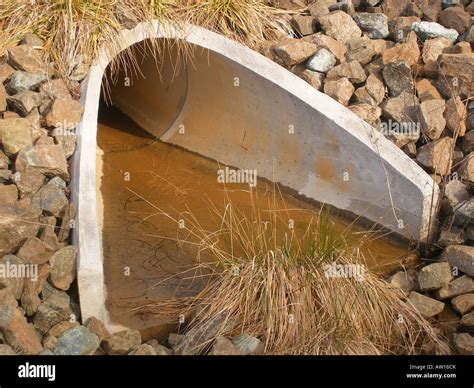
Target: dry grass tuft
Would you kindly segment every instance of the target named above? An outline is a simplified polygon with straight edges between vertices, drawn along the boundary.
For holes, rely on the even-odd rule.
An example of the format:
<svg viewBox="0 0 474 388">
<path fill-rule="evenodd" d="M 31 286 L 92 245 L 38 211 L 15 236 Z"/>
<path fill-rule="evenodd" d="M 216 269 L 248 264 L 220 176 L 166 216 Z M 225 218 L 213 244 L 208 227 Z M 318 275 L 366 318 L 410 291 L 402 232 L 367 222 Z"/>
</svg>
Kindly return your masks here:
<svg viewBox="0 0 474 388">
<path fill-rule="evenodd" d="M 105 42 L 111 47 L 120 47 L 117 37 L 117 32 L 125 28 L 133 28 L 137 23 L 158 20 L 165 26 L 173 24 L 179 26 L 189 23 L 200 25 L 252 46 L 266 38 L 271 38 L 274 30 L 282 28 L 276 19 L 280 11 L 266 5 L 263 0 L 116 0 L 1 0 L 0 5 L 0 56 L 4 55 L 7 49 L 14 46 L 28 33 L 34 33 L 45 41 L 44 50 L 45 57 L 55 63 L 60 74 L 67 78 L 71 75 L 80 57 L 89 63 L 95 58 L 101 45 Z M 129 66 L 133 66 L 133 56 L 129 55 L 124 57 Z"/>
<path fill-rule="evenodd" d="M 401 291 L 390 288 L 382 278 L 366 269 L 359 247 L 349 249 L 344 236 L 335 234 L 330 215 L 324 208 L 304 232 L 288 229 L 288 219 L 284 210 L 269 206 L 270 211 L 263 212 L 254 206 L 251 214 L 241 212 L 228 201 L 224 211 L 214 207 L 213 213 L 220 221 L 220 228 L 216 231 L 203 230 L 190 212 L 185 220 L 186 230 L 191 239 L 181 241 L 199 247 L 199 265 L 196 271 L 200 273 L 212 273 L 212 279 L 190 307 L 178 307 L 175 316 L 181 313 L 194 317 L 187 329 L 226 318 L 225 323 L 214 337 L 199 345 L 201 351 L 219 335 L 232 336 L 244 333 L 256 336 L 265 343 L 265 354 L 417 354 L 422 344 L 429 341 L 442 349 L 447 347 L 437 336 L 431 325 L 409 304 Z M 352 270 L 354 274 L 363 276 L 335 277 L 327 276 L 327 268 L 332 264 Z M 155 310 L 158 314 L 167 304 L 163 302 Z M 250 202 L 255 203 L 255 194 L 250 193 Z M 153 312 L 153 306 L 146 306 L 147 312 Z"/>
</svg>

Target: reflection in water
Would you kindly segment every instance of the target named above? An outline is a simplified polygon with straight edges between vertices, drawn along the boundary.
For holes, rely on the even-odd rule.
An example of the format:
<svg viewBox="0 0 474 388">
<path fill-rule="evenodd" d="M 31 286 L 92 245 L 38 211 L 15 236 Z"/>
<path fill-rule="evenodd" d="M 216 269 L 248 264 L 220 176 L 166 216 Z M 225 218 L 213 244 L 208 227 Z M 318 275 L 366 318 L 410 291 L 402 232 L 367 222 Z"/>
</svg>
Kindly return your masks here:
<svg viewBox="0 0 474 388">
<path fill-rule="evenodd" d="M 111 108 L 104 108 L 100 113 L 97 158 L 100 213 L 101 219 L 105 277 L 108 296 L 108 307 L 113 321 L 138 329 L 159 325 L 170 321 L 170 317 L 154 317 L 147 320 L 130 313 L 130 307 L 150 301 L 193 296 L 202 288 L 209 277 L 195 269 L 197 250 L 192 237 L 186 229 L 180 228 L 179 221 L 192 216 L 202 229 L 215 232 L 220 226 L 218 214 L 212 212 L 212 207 L 222 214 L 229 199 L 238 210 L 252 215 L 248 184 L 219 184 L 217 171 L 225 167 L 203 157 L 156 140 L 119 112 Z M 305 232 L 308 224 L 319 212 L 317 208 L 303 201 L 287 191 L 275 195 L 274 184 L 259 178 L 253 197 L 254 204 L 264 214 L 270 209 L 278 209 L 284 213 L 283 218 L 293 219 L 295 231 Z M 361 248 L 369 266 L 379 268 L 397 264 L 406 253 L 406 248 L 380 238 Z M 356 244 L 367 234 L 354 227 L 348 228 L 349 222 L 338 218 L 335 225 L 336 234 L 345 235 L 349 243 Z"/>
</svg>

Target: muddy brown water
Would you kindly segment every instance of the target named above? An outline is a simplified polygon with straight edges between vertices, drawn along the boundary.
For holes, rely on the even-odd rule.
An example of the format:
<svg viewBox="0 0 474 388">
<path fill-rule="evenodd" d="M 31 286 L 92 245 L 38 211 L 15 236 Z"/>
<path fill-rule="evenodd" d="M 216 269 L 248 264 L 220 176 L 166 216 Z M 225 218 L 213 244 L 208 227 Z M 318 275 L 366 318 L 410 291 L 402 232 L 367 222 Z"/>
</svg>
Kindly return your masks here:
<svg viewBox="0 0 474 388">
<path fill-rule="evenodd" d="M 177 298 L 191 297 L 201 290 L 209 278 L 206 273 L 196 270 L 197 250 L 195 245 L 182 242 L 191 240 L 177 220 L 185 219 L 191 213 L 194 218 L 205 230 L 214 231 L 219 229 L 219 218 L 211 212 L 212 207 L 222 213 L 229 199 L 235 207 L 250 217 L 254 214 L 250 199 L 249 188 L 246 184 L 223 184 L 218 182 L 216 171 L 225 167 L 214 161 L 156 140 L 123 114 L 113 108 L 102 107 L 99 116 L 97 159 L 97 177 L 99 217 L 101 223 L 105 278 L 107 293 L 107 307 L 113 322 L 140 330 L 147 336 L 159 336 L 178 322 L 179 318 L 160 314 L 142 315 L 134 308 L 145 304 Z M 309 222 L 319 214 L 318 207 L 283 188 L 275 194 L 275 184 L 259 178 L 257 186 L 254 190 L 254 205 L 265 214 L 269 208 L 283 210 L 287 218 L 294 220 L 295 231 L 305 231 Z M 379 237 L 361 247 L 368 266 L 378 271 L 385 271 L 398 265 L 409 257 L 407 245 L 395 242 L 386 237 Z M 352 225 L 352 222 L 331 212 L 336 234 L 344 234 L 349 244 L 357 245 L 368 229 Z"/>
</svg>

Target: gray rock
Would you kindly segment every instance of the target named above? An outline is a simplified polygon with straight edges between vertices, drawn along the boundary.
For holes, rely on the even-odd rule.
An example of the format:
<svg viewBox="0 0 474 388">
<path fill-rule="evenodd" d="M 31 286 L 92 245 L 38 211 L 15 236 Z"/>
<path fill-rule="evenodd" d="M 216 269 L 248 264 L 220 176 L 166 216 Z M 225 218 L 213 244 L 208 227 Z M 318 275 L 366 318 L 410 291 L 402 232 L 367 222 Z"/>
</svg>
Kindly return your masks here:
<svg viewBox="0 0 474 388">
<path fill-rule="evenodd" d="M 64 190 L 54 186 L 55 185 L 46 185 L 41 188 L 39 193 L 40 197 L 40 205 L 44 212 L 48 215 L 52 215 L 56 217 L 61 218 L 63 214 L 65 209 L 69 202 L 65 194 Z"/>
<path fill-rule="evenodd" d="M 436 298 L 443 300 L 451 298 L 469 292 L 474 291 L 474 284 L 472 280 L 469 276 L 465 275 L 455 279 L 445 286 L 439 289 L 435 294 Z"/>
<path fill-rule="evenodd" d="M 243 334 L 232 338 L 232 342 L 238 350 L 240 354 L 247 355 L 257 355 L 263 354 L 264 350 L 264 346 L 262 342 L 258 338 L 251 336 L 247 334 Z"/>
<path fill-rule="evenodd" d="M 461 314 L 465 314 L 468 313 L 474 309 L 474 293 L 469 293 L 457 296 L 451 300 L 451 302 L 455 310 Z"/>
<path fill-rule="evenodd" d="M 426 266 L 421 269 L 418 275 L 418 281 L 419 287 L 421 291 L 429 291 L 433 290 L 438 289 L 448 284 L 453 278 L 450 265 L 444 261 L 440 263 L 434 263 Z"/>
<path fill-rule="evenodd" d="M 442 259 L 448 262 L 452 267 L 456 267 L 461 271 L 471 276 L 474 276 L 474 247 L 462 245 L 454 245 L 446 248 L 442 255 Z"/>
<path fill-rule="evenodd" d="M 89 355 L 94 353 L 99 348 L 100 342 L 98 337 L 83 326 L 78 326 L 63 333 L 58 339 L 55 351 L 54 353 L 58 355 Z"/>
<path fill-rule="evenodd" d="M 372 39 L 383 39 L 388 37 L 389 33 L 388 24 L 388 20 L 387 16 L 382 13 L 371 13 L 361 12 L 354 15 L 353 18 L 359 27 Z"/>
<path fill-rule="evenodd" d="M 383 70 L 383 76 L 390 93 L 390 96 L 395 97 L 401 94 L 402 92 L 413 93 L 414 89 L 414 82 L 410 65 L 404 61 L 397 61 L 395 62 L 391 62 L 386 65 Z"/>
<path fill-rule="evenodd" d="M 466 239 L 464 230 L 460 228 L 455 226 L 451 226 L 450 228 L 446 229 L 443 228 L 440 232 L 440 235 L 438 239 L 438 245 L 442 247 L 446 247 L 450 245 L 461 245 L 465 243 Z"/>
<path fill-rule="evenodd" d="M 209 320 L 201 322 L 190 329 L 184 336 L 178 345 L 174 349 L 175 355 L 196 355 L 203 351 L 210 341 L 221 333 L 228 331 L 234 326 L 228 319 L 228 316 L 225 312 Z"/>
<path fill-rule="evenodd" d="M 35 108 L 39 107 L 42 103 L 42 94 L 28 90 L 25 90 L 7 98 L 7 104 L 9 109 L 17 113 L 22 117 L 26 117 Z"/>
<path fill-rule="evenodd" d="M 230 340 L 224 337 L 221 336 L 216 338 L 212 347 L 208 355 L 216 355 L 220 356 L 225 355 L 240 355 L 239 351 Z"/>
<path fill-rule="evenodd" d="M 470 199 L 462 202 L 458 204 L 454 207 L 454 222 L 458 225 L 463 227 L 474 223 L 474 198 L 470 198 Z"/>
<path fill-rule="evenodd" d="M 469 199 L 469 193 L 466 186 L 459 180 L 449 180 L 444 187 L 444 196 L 442 200 L 442 206 L 446 213 L 453 212 L 455 207 L 460 203 L 464 201 Z"/>
<path fill-rule="evenodd" d="M 129 353 L 136 347 L 140 346 L 141 342 L 141 335 L 139 331 L 135 330 L 125 330 L 118 332 L 111 335 L 109 337 L 102 341 L 101 347 L 107 354 L 112 355 L 125 355 Z"/>
<path fill-rule="evenodd" d="M 436 300 L 414 291 L 409 295 L 409 301 L 420 313 L 423 317 L 428 318 L 432 317 L 439 314 L 444 308 L 445 304 Z"/>
<path fill-rule="evenodd" d="M 70 297 L 66 292 L 58 290 L 48 283 L 46 283 L 42 291 L 42 301 L 38 308 L 36 315 L 34 317 L 33 322 L 35 327 L 40 333 L 45 334 L 55 325 L 63 321 L 69 320 L 74 316 L 70 304 Z"/>
<path fill-rule="evenodd" d="M 308 60 L 306 64 L 306 68 L 310 70 L 315 71 L 322 73 L 325 73 L 335 66 L 337 60 L 335 56 L 328 50 L 324 48 L 322 48 Z"/>
<path fill-rule="evenodd" d="M 389 285 L 395 288 L 401 289 L 403 291 L 408 295 L 412 291 L 415 289 L 416 283 L 416 272 L 408 270 L 410 271 L 400 271 L 391 276 L 387 281 Z"/>
<path fill-rule="evenodd" d="M 474 337 L 468 333 L 461 333 L 459 334 L 454 334 L 453 339 L 456 349 L 460 354 L 467 355 L 474 355 Z"/>
<path fill-rule="evenodd" d="M 48 177 L 58 176 L 65 180 L 69 180 L 68 166 L 63 148 L 59 145 L 34 145 L 36 146 L 26 148 L 19 152 L 15 164 L 16 170 L 22 172 L 26 170 L 36 171 L 41 173 Z"/>
<path fill-rule="evenodd" d="M 429 22 L 424 21 L 418 22 L 413 23 L 411 29 L 416 32 L 419 38 L 424 41 L 424 40 L 439 37 L 444 37 L 452 41 L 456 41 L 459 35 L 457 31 L 453 29 L 449 29 L 444 27 L 440 24 L 433 22 Z"/>
<path fill-rule="evenodd" d="M 33 91 L 37 91 L 43 82 L 45 82 L 47 78 L 45 74 L 35 74 L 29 73 L 22 71 L 15 71 L 10 77 L 8 81 L 4 84 L 7 91 L 11 96 L 22 91 L 30 90 Z"/>
</svg>

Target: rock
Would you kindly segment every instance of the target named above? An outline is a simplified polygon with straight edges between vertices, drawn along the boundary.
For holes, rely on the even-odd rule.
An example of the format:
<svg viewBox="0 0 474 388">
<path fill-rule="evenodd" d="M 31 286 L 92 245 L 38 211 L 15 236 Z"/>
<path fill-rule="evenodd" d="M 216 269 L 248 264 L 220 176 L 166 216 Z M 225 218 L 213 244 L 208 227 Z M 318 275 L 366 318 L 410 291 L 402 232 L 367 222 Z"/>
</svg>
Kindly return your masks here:
<svg viewBox="0 0 474 388">
<path fill-rule="evenodd" d="M 462 202 L 457 205 L 454 209 L 454 220 L 453 218 L 454 223 L 462 227 L 465 227 L 470 224 L 474 224 L 474 198 L 470 198 L 470 199 Z"/>
<path fill-rule="evenodd" d="M 13 95 L 20 92 L 29 90 L 33 91 L 37 91 L 43 82 L 45 82 L 47 78 L 44 73 L 36 73 L 38 74 L 23 72 L 25 71 L 15 71 L 10 77 L 8 81 L 5 84 L 6 91 L 11 95 Z"/>
<path fill-rule="evenodd" d="M 228 355 L 240 355 L 239 351 L 230 340 L 224 337 L 220 336 L 214 340 L 214 343 L 208 355 L 215 355 L 219 356 Z"/>
<path fill-rule="evenodd" d="M 345 56 L 347 51 L 347 47 L 342 43 L 328 36 L 321 33 L 317 33 L 306 37 L 304 39 L 311 43 L 315 44 L 317 47 L 324 48 L 330 51 L 337 59 L 341 63 L 345 62 Z"/>
<path fill-rule="evenodd" d="M 6 343 L 16 350 L 19 354 L 28 355 L 35 355 L 40 353 L 43 349 L 39 338 L 33 327 L 29 325 L 25 318 L 17 307 L 18 306 L 13 296 L 8 289 L 0 289 L 0 332 L 2 332 Z"/>
<path fill-rule="evenodd" d="M 106 338 L 110 336 L 110 334 L 106 328 L 103 322 L 95 317 L 92 317 L 88 318 L 84 325 L 90 332 L 94 334 L 98 337 L 100 342 L 101 342 Z"/>
<path fill-rule="evenodd" d="M 436 100 L 432 99 L 422 102 L 420 105 L 420 119 L 421 129 L 423 133 L 427 135 L 431 140 L 439 139 L 446 125 L 446 121 L 443 114 L 444 114 L 446 105 L 443 99 Z"/>
<path fill-rule="evenodd" d="M 446 106 L 445 115 L 447 128 L 454 134 L 456 134 L 461 137 L 465 135 L 467 127 L 466 128 L 467 109 L 465 105 L 459 96 L 457 96 L 452 98 L 447 101 Z"/>
<path fill-rule="evenodd" d="M 470 43 L 466 42 L 459 42 L 454 45 L 443 50 L 443 53 L 450 54 L 468 54 L 472 52 Z"/>
<path fill-rule="evenodd" d="M 238 349 L 239 353 L 243 355 L 260 355 L 264 353 L 264 346 L 262 342 L 258 338 L 251 336 L 247 334 L 243 334 L 232 338 L 232 342 L 234 346 Z"/>
<path fill-rule="evenodd" d="M 454 147 L 454 142 L 452 138 L 446 137 L 442 138 L 431 142 L 423 146 L 418 149 L 417 161 L 430 171 L 440 175 L 448 175 L 450 172 L 452 162 L 449 154 Z"/>
<path fill-rule="evenodd" d="M 42 84 L 40 89 L 42 93 L 50 99 L 53 100 L 57 99 L 62 100 L 68 100 L 72 98 L 68 88 L 64 81 L 60 79 L 49 80 L 49 81 Z"/>
<path fill-rule="evenodd" d="M 278 44 L 272 46 L 271 50 L 275 57 L 275 61 L 285 67 L 292 66 L 303 62 L 317 52 L 318 48 L 315 44 L 307 42 L 303 40 L 291 39 L 286 39 L 286 40 Z"/>
<path fill-rule="evenodd" d="M 147 344 L 142 344 L 132 349 L 132 350 L 128 355 L 147 356 L 157 355 L 155 350 L 151 345 Z"/>
<path fill-rule="evenodd" d="M 43 347 L 47 350 L 54 352 L 55 349 L 57 345 L 57 339 L 56 337 L 49 334 L 45 334 L 47 335 L 43 338 Z"/>
<path fill-rule="evenodd" d="M 466 97 L 474 95 L 474 82 L 472 82 L 472 74 L 474 74 L 474 53 L 469 54 L 443 54 L 439 56 L 438 61 L 440 68 L 440 74 L 443 74 L 442 79 L 448 82 L 449 86 L 448 89 L 450 93 L 449 97 L 452 97 L 452 90 L 454 86 L 462 97 Z"/>
<path fill-rule="evenodd" d="M 427 79 L 422 79 L 416 83 L 416 89 L 419 100 L 422 102 L 429 100 L 438 100 L 443 98 L 434 85 Z"/>
<path fill-rule="evenodd" d="M 31 279 L 27 279 L 24 283 L 23 289 L 20 300 L 21 300 L 21 305 L 25 312 L 26 316 L 32 316 L 36 313 L 39 306 L 41 302 L 39 298 L 38 293 L 36 289 L 36 283 Z"/>
<path fill-rule="evenodd" d="M 474 332 L 474 312 L 471 312 L 464 315 L 463 316 L 460 321 L 461 326 L 463 331 L 465 331 Z"/>
<path fill-rule="evenodd" d="M 57 221 L 56 217 L 52 216 L 53 217 L 41 217 L 40 221 L 41 221 L 43 226 L 42 230 L 40 234 L 40 239 L 50 246 L 55 250 L 59 249 L 59 242 L 58 238 L 56 234 L 56 228 Z"/>
<path fill-rule="evenodd" d="M 474 284 L 472 280 L 469 276 L 465 275 L 455 279 L 445 286 L 439 289 L 435 294 L 438 299 L 443 300 L 447 299 L 466 293 L 470 292 L 474 290 Z"/>
<path fill-rule="evenodd" d="M 351 83 L 347 78 L 339 78 L 341 79 L 326 81 L 324 85 L 324 93 L 328 95 L 343 105 L 347 105 L 355 90 L 354 86 Z"/>
<path fill-rule="evenodd" d="M 394 47 L 386 49 L 382 54 L 382 59 L 384 66 L 391 62 L 401 61 L 405 61 L 411 66 L 415 65 L 418 61 L 420 57 L 420 50 L 418 46 L 416 35 L 411 31 L 406 38 L 405 42 L 401 43 L 397 43 Z"/>
<path fill-rule="evenodd" d="M 53 254 L 53 249 L 42 241 L 36 237 L 28 238 L 18 252 L 18 256 L 28 262 L 34 264 L 39 265 L 48 262 Z"/>
<path fill-rule="evenodd" d="M 70 100 L 55 99 L 46 114 L 45 119 L 46 125 L 50 127 L 62 128 L 64 130 L 72 129 L 77 127 L 82 118 L 83 108 L 79 101 L 74 100 Z"/>
<path fill-rule="evenodd" d="M 328 72 L 326 77 L 326 81 L 339 80 L 343 78 L 347 79 L 352 83 L 360 83 L 364 82 L 367 78 L 365 72 L 360 63 L 356 61 L 348 62 L 339 65 L 333 68 Z"/>
<path fill-rule="evenodd" d="M 350 39 L 362 36 L 362 32 L 350 15 L 342 11 L 337 11 L 332 13 L 319 17 L 319 22 L 323 31 L 328 35 L 333 38 L 342 43 L 347 43 Z"/>
<path fill-rule="evenodd" d="M 440 24 L 449 29 L 454 29 L 461 35 L 471 24 L 471 15 L 467 12 L 461 7 L 450 7 L 445 9 L 441 12 L 439 20 Z"/>
<path fill-rule="evenodd" d="M 318 72 L 326 73 L 335 66 L 336 62 L 336 57 L 328 50 L 324 48 L 320 48 L 306 63 L 307 69 Z"/>
<path fill-rule="evenodd" d="M 361 104 L 368 104 L 372 105 L 377 106 L 382 102 L 385 95 L 385 90 L 383 82 L 379 80 L 377 76 L 370 74 L 366 81 L 365 86 L 357 89 L 354 94 L 356 101 Z"/>
<path fill-rule="evenodd" d="M 454 44 L 452 41 L 444 37 L 437 37 L 439 38 L 429 39 L 424 42 L 422 53 L 422 59 L 425 64 L 429 64 L 437 61 L 439 57 L 445 49 L 450 47 Z"/>
<path fill-rule="evenodd" d="M 27 45 L 21 45 L 12 48 L 8 50 L 8 64 L 12 66 L 15 69 L 23 71 L 30 73 L 42 73 L 46 74 L 48 69 L 40 55 L 38 51 L 31 46 Z"/>
<path fill-rule="evenodd" d="M 156 339 L 152 339 L 146 342 L 146 343 L 151 346 L 154 350 L 156 355 L 162 356 L 171 355 L 173 354 L 173 350 L 166 347 L 160 344 L 159 343 Z"/>
<path fill-rule="evenodd" d="M 173 348 L 176 355 L 195 355 L 200 353 L 211 339 L 216 337 L 221 331 L 228 331 L 225 329 L 230 329 L 234 326 L 228 320 L 226 312 L 214 317 L 209 320 L 201 322 L 191 328 L 184 336 L 176 347 Z M 232 325 L 232 327 L 228 326 Z"/>
<path fill-rule="evenodd" d="M 418 281 L 419 287 L 421 291 L 429 291 L 433 290 L 438 289 L 448 284 L 453 278 L 452 274 L 451 269 L 448 263 L 444 262 L 441 262 L 428 265 L 422 268 L 418 275 Z"/>
<path fill-rule="evenodd" d="M 20 43 L 20 44 L 33 46 L 35 48 L 42 48 L 44 44 L 44 42 L 41 38 L 36 35 L 31 33 L 27 33 L 23 38 Z"/>
<path fill-rule="evenodd" d="M 415 289 L 416 283 L 416 273 L 413 271 L 399 271 L 391 276 L 388 280 L 388 284 L 392 287 L 400 289 L 408 295 Z"/>
<path fill-rule="evenodd" d="M 4 344 L 0 344 L 0 356 L 9 355 L 16 355 L 15 351 L 8 345 Z"/>
<path fill-rule="evenodd" d="M 466 241 L 464 230 L 460 228 L 455 226 L 450 227 L 445 229 L 441 229 L 440 234 L 438 240 L 438 245 L 441 247 L 445 247 L 451 245 L 463 245 Z"/>
<path fill-rule="evenodd" d="M 460 164 L 460 166 L 457 172 L 458 172 L 460 178 L 466 181 L 473 182 L 474 182 L 474 153 L 471 153 L 465 157 Z"/>
<path fill-rule="evenodd" d="M 63 189 L 58 188 L 48 184 L 43 186 L 39 193 L 40 197 L 40 205 L 44 212 L 49 215 L 53 215 L 60 218 L 63 214 L 65 209 L 68 204 L 68 200 L 65 194 Z"/>
<path fill-rule="evenodd" d="M 376 54 L 373 42 L 366 36 L 362 36 L 362 37 L 351 39 L 347 44 L 348 51 L 346 53 L 346 58 L 348 62 L 356 61 L 363 65 L 370 63 Z"/>
<path fill-rule="evenodd" d="M 458 330 L 460 318 L 457 312 L 448 304 L 446 304 L 443 310 L 437 317 L 437 322 L 436 329 L 440 329 L 446 337 L 450 336 Z"/>
<path fill-rule="evenodd" d="M 40 106 L 42 102 L 42 98 L 41 94 L 33 91 L 26 90 L 18 93 L 13 96 L 7 97 L 7 102 L 8 108 L 17 113 L 22 117 L 26 117 L 34 109 Z"/>
<path fill-rule="evenodd" d="M 16 71 L 11 66 L 6 63 L 0 63 L 0 84 L 2 84 Z"/>
<path fill-rule="evenodd" d="M 129 353 L 134 347 L 140 346 L 141 342 L 141 335 L 139 331 L 133 330 L 124 330 L 119 332 L 118 332 L 111 335 L 102 341 L 101 346 L 106 353 L 110 355 L 125 355 Z"/>
<path fill-rule="evenodd" d="M 408 3 L 409 5 L 409 0 L 384 0 L 381 5 L 382 7 L 382 12 L 387 16 L 389 20 L 392 20 L 398 17 L 407 13 Z"/>
<path fill-rule="evenodd" d="M 18 155 L 16 161 L 16 170 L 21 172 L 26 170 L 39 172 L 48 177 L 58 176 L 65 180 L 69 180 L 68 166 L 67 163 L 63 148 L 59 145 L 35 145 L 21 150 Z"/>
<path fill-rule="evenodd" d="M 64 321 L 55 325 L 49 330 L 49 334 L 56 337 L 60 337 L 61 336 L 67 331 L 80 326 L 80 324 L 76 321 Z"/>
<path fill-rule="evenodd" d="M 461 271 L 471 276 L 474 276 L 474 247 L 467 246 L 463 245 L 452 245 L 445 249 L 442 255 L 442 259 L 448 262 L 452 267 L 456 267 Z"/>
<path fill-rule="evenodd" d="M 474 293 L 468 293 L 461 295 L 457 296 L 451 300 L 451 302 L 455 310 L 462 314 L 462 315 L 467 313 L 473 310 L 474 308 Z"/>
<path fill-rule="evenodd" d="M 359 27 L 366 33 L 369 38 L 374 39 L 383 39 L 389 36 L 388 22 L 388 18 L 382 13 L 373 13 L 361 12 L 356 14 L 355 14 L 353 18 Z"/>
<path fill-rule="evenodd" d="M 414 291 L 410 293 L 409 299 L 410 303 L 414 306 L 416 310 L 418 310 L 423 317 L 428 318 L 432 317 L 439 314 L 444 308 L 445 304 L 434 299 L 428 297 L 417 292 Z"/>
<path fill-rule="evenodd" d="M 458 334 L 456 332 L 453 337 L 453 341 L 457 351 L 461 354 L 466 355 L 474 355 L 474 337 L 468 333 L 462 333 Z"/>
<path fill-rule="evenodd" d="M 75 278 L 76 268 L 76 257 L 77 251 L 76 247 L 70 245 L 62 248 L 53 255 L 50 260 L 51 267 L 50 272 L 51 280 L 54 286 L 62 290 L 68 290 L 72 282 Z"/>
<path fill-rule="evenodd" d="M 181 334 L 171 333 L 168 338 L 168 344 L 171 348 L 175 348 L 181 342 L 184 337 L 185 336 Z"/>
<path fill-rule="evenodd" d="M 411 27 L 413 23 L 421 21 L 419 17 L 415 16 L 409 16 L 405 17 L 399 17 L 393 20 L 388 23 L 388 28 L 391 36 L 394 40 L 399 42 L 405 40 L 408 34 L 411 30 Z"/>
<path fill-rule="evenodd" d="M 312 34 L 315 32 L 315 20 L 313 16 L 295 15 L 291 20 L 291 24 L 292 26 L 299 36 L 304 36 Z"/>
<path fill-rule="evenodd" d="M 413 94 L 405 92 L 402 92 L 399 96 L 385 100 L 382 104 L 382 109 L 384 117 L 395 121 L 402 124 L 411 123 L 416 122 L 418 114 L 419 108 L 419 102 L 417 97 Z"/>
<path fill-rule="evenodd" d="M 83 326 L 79 326 L 65 332 L 65 333 L 58 338 L 57 344 L 54 353 L 57 355 L 89 355 L 94 353 L 99 348 L 100 342 L 98 337 Z"/>
<path fill-rule="evenodd" d="M 7 156 L 13 158 L 20 150 L 33 145 L 29 121 L 25 119 L 14 119 L 8 119 L 0 120 L 0 133 L 2 134 L 1 138 L 4 150 Z"/>
<path fill-rule="evenodd" d="M 313 3 L 307 6 L 310 13 L 315 19 L 315 20 L 319 22 L 320 17 L 321 17 L 330 13 L 329 8 L 329 6 L 337 3 L 337 0 L 320 0 L 318 1 Z"/>
<path fill-rule="evenodd" d="M 66 320 L 70 320 L 73 314 L 70 304 L 70 297 L 63 291 L 58 290 L 46 283 L 42 291 L 42 301 L 38 307 L 37 313 L 34 317 L 33 322 L 35 327 L 40 333 L 45 334 L 55 325 Z"/>
<path fill-rule="evenodd" d="M 0 185 L 0 205 L 9 206 L 15 205 L 18 199 L 18 191 L 15 185 Z"/>
<path fill-rule="evenodd" d="M 462 140 L 462 151 L 467 154 L 468 154 L 474 151 L 474 130 L 470 130 L 472 131 L 467 132 L 463 139 Z"/>
<path fill-rule="evenodd" d="M 14 255 L 8 254 L 10 255 L 6 255 L 0 259 L 0 266 L 2 270 L 0 272 L 0 287 L 6 287 L 10 289 L 12 294 L 16 300 L 20 299 L 24 285 L 24 281 L 28 280 L 21 276 L 21 267 L 26 264 L 23 261 L 23 260 Z M 10 272 L 7 268 L 12 268 L 16 272 Z"/>
<path fill-rule="evenodd" d="M 456 41 L 459 35 L 457 31 L 453 29 L 448 29 L 444 27 L 440 24 L 433 22 L 429 22 L 424 21 L 420 22 L 415 22 L 412 26 L 412 30 L 416 32 L 419 38 L 423 41 L 427 39 L 439 37 L 444 37 L 452 41 Z"/>
<path fill-rule="evenodd" d="M 409 64 L 404 61 L 398 61 L 394 62 L 391 62 L 386 65 L 383 70 L 383 76 L 386 84 L 392 97 L 395 97 L 399 95 L 403 92 L 413 93 L 414 89 L 414 82 L 412 73 Z"/>
<path fill-rule="evenodd" d="M 45 176 L 39 172 L 34 170 L 32 171 L 17 172 L 15 175 L 15 183 L 18 189 L 22 196 L 29 194 L 33 194 L 37 192 L 43 185 L 45 180 Z"/>
<path fill-rule="evenodd" d="M 324 74 L 309 70 L 305 68 L 301 65 L 296 65 L 292 70 L 292 72 L 296 75 L 301 78 L 312 86 L 317 90 L 322 90 L 323 85 L 325 77 Z"/>
<path fill-rule="evenodd" d="M 17 206 L 0 206 L 0 258 L 4 255 L 17 250 L 24 242 L 27 238 L 35 236 L 39 230 L 38 219 L 40 210 L 36 211 L 36 209 L 24 209 Z"/>
<path fill-rule="evenodd" d="M 348 108 L 362 119 L 368 123 L 375 126 L 378 122 L 382 113 L 382 109 L 377 106 L 366 104 L 355 104 L 357 105 L 352 105 Z"/>
<path fill-rule="evenodd" d="M 7 110 L 7 99 L 6 101 L 7 96 L 6 91 L 3 85 L 1 83 L 0 85 L 0 112 L 3 112 Z"/>
</svg>

